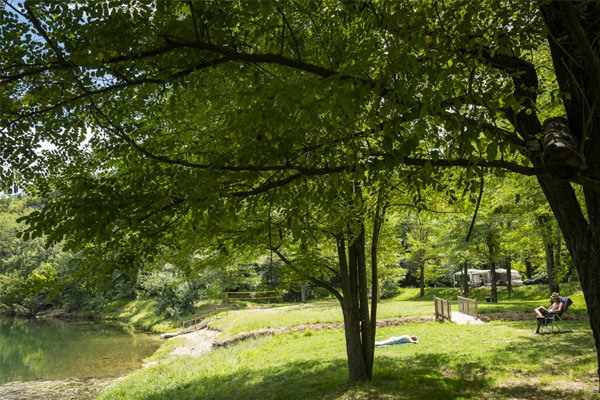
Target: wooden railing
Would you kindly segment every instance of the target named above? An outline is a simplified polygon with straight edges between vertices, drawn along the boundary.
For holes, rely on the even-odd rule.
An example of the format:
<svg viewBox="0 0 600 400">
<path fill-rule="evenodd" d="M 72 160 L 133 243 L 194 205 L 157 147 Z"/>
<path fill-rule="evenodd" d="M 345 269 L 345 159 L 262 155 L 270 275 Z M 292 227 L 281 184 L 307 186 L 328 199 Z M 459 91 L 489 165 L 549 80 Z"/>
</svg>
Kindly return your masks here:
<svg viewBox="0 0 600 400">
<path fill-rule="evenodd" d="M 460 296 L 457 296 L 458 300 L 458 309 L 459 311 L 464 313 L 476 317 L 474 318 L 478 318 L 478 310 L 477 299 L 472 299 Z"/>
<path fill-rule="evenodd" d="M 201 321 L 205 319 L 205 316 L 199 316 L 192 319 L 183 321 L 182 324 L 182 329 L 185 330 L 187 325 L 188 328 L 189 327 L 194 326 L 201 322 Z"/>
<path fill-rule="evenodd" d="M 265 291 L 239 292 L 234 292 L 224 291 L 224 303 L 227 304 L 231 300 L 259 300 L 274 299 L 278 299 L 282 302 L 282 293 L 276 290 L 269 290 Z M 239 294 L 242 297 L 238 297 Z"/>
<path fill-rule="evenodd" d="M 450 321 L 451 319 L 451 304 L 450 300 L 443 299 L 438 297 L 434 296 L 435 316 L 437 321 L 443 322 L 446 319 Z"/>
<path fill-rule="evenodd" d="M 186 331 L 186 327 L 189 329 L 197 325 L 204 320 L 209 317 L 217 316 L 219 314 L 224 311 L 226 312 L 228 311 L 228 307 L 224 306 L 216 306 L 214 310 L 211 312 L 205 315 L 196 317 L 182 322 L 182 330 Z M 193 330 L 195 329 L 190 329 Z"/>
</svg>

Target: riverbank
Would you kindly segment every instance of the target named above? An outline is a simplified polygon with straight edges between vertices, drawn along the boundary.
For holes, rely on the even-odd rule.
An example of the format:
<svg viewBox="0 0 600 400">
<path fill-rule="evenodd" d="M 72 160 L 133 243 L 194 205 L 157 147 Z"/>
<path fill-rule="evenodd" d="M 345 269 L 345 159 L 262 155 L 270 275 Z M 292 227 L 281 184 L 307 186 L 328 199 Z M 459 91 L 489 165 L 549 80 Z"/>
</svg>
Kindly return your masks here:
<svg viewBox="0 0 600 400">
<path fill-rule="evenodd" d="M 0 399 L 5 400 L 21 400 L 25 399 L 30 400 L 90 400 L 94 398 L 111 385 L 121 381 L 124 377 L 116 378 L 101 378 L 79 379 L 72 379 L 44 381 L 12 382 L 0 385 Z"/>
</svg>

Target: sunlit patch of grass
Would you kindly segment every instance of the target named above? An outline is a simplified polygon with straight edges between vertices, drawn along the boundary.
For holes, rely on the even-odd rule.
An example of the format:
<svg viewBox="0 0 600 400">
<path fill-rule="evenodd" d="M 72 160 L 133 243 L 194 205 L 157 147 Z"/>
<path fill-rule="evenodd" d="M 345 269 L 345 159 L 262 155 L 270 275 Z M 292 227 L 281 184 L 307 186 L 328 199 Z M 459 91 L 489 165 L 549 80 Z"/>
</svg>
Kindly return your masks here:
<svg viewBox="0 0 600 400">
<path fill-rule="evenodd" d="M 310 335 L 289 334 L 266 337 L 215 350 L 196 359 L 186 358 L 168 362 L 135 373 L 104 394 L 101 399 L 227 399 L 231 398 L 256 399 L 350 399 L 354 398 L 403 399 L 468 399 L 554 398 L 591 399 L 595 387 L 591 379 L 596 369 L 593 338 L 587 322 L 568 321 L 574 332 L 569 334 L 538 336 L 531 333 L 531 322 L 493 323 L 482 325 L 465 325 L 426 323 L 378 329 L 377 339 L 406 334 L 417 335 L 421 343 L 377 348 L 373 381 L 350 385 L 347 379 L 346 353 L 343 330 L 312 331 Z"/>
<path fill-rule="evenodd" d="M 331 300 L 302 304 L 293 304 L 265 309 L 242 309 L 230 311 L 221 318 L 211 323 L 211 327 L 222 332 L 221 337 L 230 337 L 242 332 L 265 328 L 276 328 L 308 324 L 342 322 L 343 318 L 338 300 Z M 457 311 L 457 302 L 456 297 L 459 292 L 457 288 L 427 288 L 425 297 L 419 297 L 419 288 L 403 288 L 399 295 L 393 298 L 382 300 L 378 306 L 378 319 L 398 317 L 434 315 L 433 295 L 453 300 L 453 310 Z M 498 287 L 499 304 L 485 303 L 485 297 L 490 296 L 490 287 L 477 288 L 472 291 L 471 297 L 478 298 L 479 309 L 480 313 L 499 312 L 513 312 L 532 313 L 535 307 L 549 302 L 547 286 L 540 285 L 522 286 L 514 288 L 513 293 L 509 295 L 505 287 Z M 579 286 L 575 283 L 563 286 L 563 293 L 572 297 L 575 302 L 569 310 L 569 313 L 586 313 L 586 307 Z"/>
<path fill-rule="evenodd" d="M 170 318 L 163 313 L 157 313 L 157 301 L 152 299 L 121 303 L 115 302 L 108 307 L 104 317 L 116 319 L 131 324 L 137 328 L 157 332 L 177 331 L 181 326 L 181 321 L 195 317 L 219 317 L 209 324 L 214 329 L 222 331 L 221 338 L 230 337 L 242 332 L 265 328 L 277 328 L 307 324 L 326 323 L 334 323 L 344 321 L 338 300 L 333 299 L 311 302 L 305 304 L 293 303 L 267 304 L 236 301 L 226 305 L 229 311 L 216 313 L 224 306 L 218 301 L 201 301 L 196 304 L 194 311 L 177 319 Z M 398 317 L 434 315 L 433 296 L 451 299 L 453 303 L 453 310 L 457 309 L 456 297 L 459 293 L 458 288 L 426 288 L 425 297 L 419 297 L 419 288 L 402 288 L 396 297 L 382 300 L 378 307 L 378 319 Z M 549 302 L 547 284 L 515 287 L 512 294 L 508 293 L 506 287 L 498 287 L 499 304 L 485 303 L 485 298 L 490 296 L 490 287 L 474 288 L 469 296 L 478 299 L 480 313 L 501 312 L 518 312 L 531 313 L 535 307 Z M 575 301 L 568 313 L 586 314 L 585 301 L 577 283 L 562 284 L 561 294 L 568 295 Z"/>
<path fill-rule="evenodd" d="M 183 346 L 188 341 L 182 337 L 176 337 L 165 341 L 157 351 L 151 356 L 143 360 L 144 363 L 162 362 L 171 358 L 170 353 L 172 351 L 179 347 Z"/>
</svg>

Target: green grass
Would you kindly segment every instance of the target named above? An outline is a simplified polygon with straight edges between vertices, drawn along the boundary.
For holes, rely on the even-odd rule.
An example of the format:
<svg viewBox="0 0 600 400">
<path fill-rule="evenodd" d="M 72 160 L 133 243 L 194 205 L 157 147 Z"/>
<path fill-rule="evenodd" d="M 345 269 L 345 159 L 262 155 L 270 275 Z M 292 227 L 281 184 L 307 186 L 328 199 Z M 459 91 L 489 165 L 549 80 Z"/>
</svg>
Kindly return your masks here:
<svg viewBox="0 0 600 400">
<path fill-rule="evenodd" d="M 127 302 L 114 302 L 109 304 L 103 313 L 103 319 L 116 320 L 132 325 L 137 329 L 159 333 L 169 331 L 176 329 L 178 325 L 176 321 L 169 318 L 163 313 L 157 313 L 157 301 L 153 299 L 148 299 L 144 300 L 135 300 Z"/>
<path fill-rule="evenodd" d="M 408 333 L 419 336 L 421 344 L 377 348 L 373 381 L 351 385 L 347 379 L 345 347 L 342 330 L 287 334 L 262 338 L 215 350 L 196 359 L 183 358 L 138 371 L 107 391 L 100 399 L 245 399 L 356 399 L 360 398 L 397 399 L 511 399 L 515 398 L 544 399 L 594 399 L 592 391 L 598 384 L 595 374 L 596 363 L 592 334 L 586 321 L 567 321 L 575 332 L 569 334 L 540 336 L 533 336 L 531 323 L 491 323 L 475 326 L 429 323 L 379 329 L 377 339 Z"/>
<path fill-rule="evenodd" d="M 182 325 L 182 321 L 201 316 L 210 316 L 214 315 L 219 302 L 215 301 L 204 301 L 196 303 L 194 311 L 186 314 L 178 318 L 171 318 L 164 312 L 158 312 L 158 301 L 154 299 L 125 301 L 117 301 L 109 304 L 105 309 L 102 316 L 103 319 L 112 320 L 116 320 L 131 325 L 137 329 L 147 331 L 159 333 L 179 331 Z M 238 304 L 231 307 L 244 307 L 244 304 Z"/>
<path fill-rule="evenodd" d="M 228 305 L 231 310 L 209 325 L 213 328 L 222 331 L 221 337 L 231 337 L 241 332 L 264 328 L 276 328 L 306 324 L 339 322 L 343 320 L 341 309 L 337 300 L 332 299 L 304 304 L 293 303 L 271 304 L 260 304 L 244 302 L 236 302 Z M 198 302 L 193 312 L 176 319 L 170 318 L 164 313 L 157 313 L 157 300 L 150 299 L 125 302 L 115 302 L 108 305 L 102 318 L 117 320 L 131 325 L 138 329 L 160 333 L 180 330 L 182 321 L 199 316 L 213 316 L 218 302 L 212 301 Z M 425 297 L 419 297 L 419 288 L 403 288 L 395 298 L 382 300 L 378 307 L 378 319 L 397 317 L 429 315 L 434 315 L 433 295 L 453 300 L 453 309 L 456 310 L 456 297 L 459 292 L 457 288 L 426 288 Z M 484 298 L 490 295 L 490 287 L 474 289 L 469 297 L 478 299 L 480 313 L 501 312 L 530 312 L 539 305 L 549 303 L 547 285 L 542 285 L 515 287 L 513 296 L 509 296 L 505 287 L 498 287 L 499 304 L 486 303 Z M 572 297 L 574 303 L 568 312 L 586 314 L 586 309 L 582 293 L 577 283 L 564 284 L 561 293 Z"/>
<path fill-rule="evenodd" d="M 287 304 L 271 308 L 242 309 L 228 312 L 227 315 L 211 323 L 209 327 L 221 331 L 221 338 L 231 337 L 241 332 L 264 328 L 276 328 L 306 324 L 341 322 L 343 318 L 338 300 L 329 300 L 304 304 Z M 394 298 L 382 300 L 378 307 L 378 319 L 411 316 L 434 315 L 433 295 L 453 300 L 453 310 L 457 311 L 457 304 L 456 297 L 459 292 L 457 288 L 427 288 L 425 297 L 419 297 L 419 288 L 405 288 Z M 490 287 L 476 288 L 472 293 L 470 297 L 478 299 L 478 305 L 480 313 L 501 312 L 522 312 L 533 313 L 533 309 L 540 305 L 549 303 L 549 295 L 547 286 L 541 285 L 514 287 L 514 293 L 509 296 L 505 287 L 498 288 L 499 304 L 485 303 L 485 297 L 490 296 Z M 582 293 L 577 284 L 564 285 L 563 293 L 570 296 L 575 301 L 568 313 L 587 313 Z"/>
<path fill-rule="evenodd" d="M 170 352 L 181 346 L 185 345 L 186 339 L 182 337 L 176 337 L 171 339 L 164 342 L 153 355 L 144 359 L 143 362 L 146 363 L 155 363 L 164 362 L 169 360 L 175 357 L 170 354 Z"/>
</svg>

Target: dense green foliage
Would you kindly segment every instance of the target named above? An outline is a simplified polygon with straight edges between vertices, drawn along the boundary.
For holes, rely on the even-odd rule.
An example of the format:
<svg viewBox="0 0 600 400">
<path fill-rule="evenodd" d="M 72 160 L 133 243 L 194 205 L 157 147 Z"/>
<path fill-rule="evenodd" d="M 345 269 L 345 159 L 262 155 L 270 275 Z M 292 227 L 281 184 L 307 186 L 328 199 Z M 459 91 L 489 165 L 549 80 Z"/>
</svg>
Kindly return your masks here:
<svg viewBox="0 0 600 400">
<path fill-rule="evenodd" d="M 452 220 L 452 229 L 433 229 L 444 222 L 420 214 L 407 224 L 405 262 L 418 266 L 421 288 L 468 262 L 510 266 L 514 259 L 528 266 L 538 258 L 541 240 L 552 291 L 562 276 L 553 266 L 565 265 L 560 248 L 564 238 L 587 301 L 596 347 L 600 353 L 600 262 L 597 257 L 600 232 L 600 112 L 596 106 L 600 93 L 599 31 L 600 7 L 594 2 L 425 1 L 321 2 L 315 7 L 304 2 L 170 2 L 108 1 L 3 3 L 0 36 L 0 108 L 1 161 L 0 178 L 5 186 L 16 176 L 30 183 L 35 193 L 49 200 L 45 207 L 26 216 L 25 240 L 45 236 L 50 246 L 60 243 L 86 260 L 78 271 L 112 281 L 152 266 L 157 255 L 175 257 L 178 277 L 203 272 L 207 267 L 233 270 L 267 256 L 281 262 L 282 282 L 309 281 L 328 290 L 340 301 L 345 317 L 351 380 L 371 377 L 377 303 L 368 299 L 368 291 L 378 292 L 380 266 L 399 264 L 393 242 L 404 233 L 390 233 L 388 221 L 402 215 L 399 204 L 423 210 L 440 203 L 474 203 L 480 214 L 473 225 L 465 216 Z M 538 202 L 529 182 L 516 194 L 499 178 L 507 171 L 535 177 L 552 212 Z M 151 283 L 150 291 L 189 300 L 187 282 L 162 286 Z M 534 220 L 540 235 L 505 236 L 518 225 L 525 231 Z M 446 255 L 434 254 L 435 233 L 452 249 Z M 493 201 L 479 210 L 484 186 L 492 188 Z M 53 272 L 46 268 L 31 286 L 52 280 Z M 472 247 L 455 240 L 466 228 Z M 183 312 L 172 304 L 162 304 L 173 315 Z M 551 219 L 554 213 L 563 238 Z M 512 218 L 524 210 L 528 217 Z M 512 246 L 526 236 L 524 245 Z"/>
<path fill-rule="evenodd" d="M 19 237 L 21 232 L 25 227 L 23 223 L 18 223 L 17 219 L 43 208 L 44 203 L 37 199 L 26 198 L 0 198 L 0 311 L 4 313 L 14 313 L 28 315 L 33 314 L 48 307 L 66 304 L 74 305 L 79 303 L 83 291 L 76 274 L 79 268 L 79 260 L 70 253 L 62 251 L 58 245 L 46 247 L 44 238 L 38 237 L 26 242 Z"/>
</svg>

